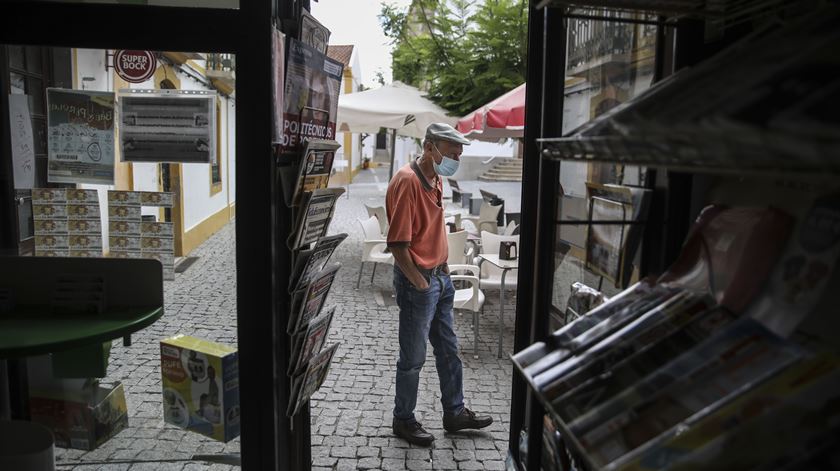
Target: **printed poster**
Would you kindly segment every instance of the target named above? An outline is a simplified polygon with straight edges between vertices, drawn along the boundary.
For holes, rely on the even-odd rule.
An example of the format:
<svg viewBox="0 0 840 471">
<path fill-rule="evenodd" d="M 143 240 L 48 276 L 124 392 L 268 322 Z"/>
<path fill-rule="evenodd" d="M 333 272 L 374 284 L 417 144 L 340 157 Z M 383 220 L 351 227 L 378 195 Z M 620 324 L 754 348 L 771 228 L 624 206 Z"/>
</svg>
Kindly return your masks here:
<svg viewBox="0 0 840 471">
<path fill-rule="evenodd" d="M 112 185 L 114 181 L 114 94 L 109 92 L 69 90 L 54 88 L 47 88 L 48 128 L 48 182 L 53 183 L 87 183 Z"/>
<path fill-rule="evenodd" d="M 123 161 L 131 162 L 216 163 L 216 103 L 217 95 L 215 91 L 184 90 L 154 90 L 124 89 L 120 92 L 120 118 L 121 122 L 120 141 Z"/>
<path fill-rule="evenodd" d="M 283 132 L 281 147 L 284 152 L 293 152 L 301 149 L 302 144 L 310 139 L 333 139 L 335 135 L 335 123 L 343 69 L 343 64 L 329 58 L 324 54 L 311 46 L 290 37 L 284 97 Z"/>
<path fill-rule="evenodd" d="M 11 94 L 9 98 L 9 108 L 11 145 L 13 167 L 14 189 L 30 189 L 34 187 L 35 181 L 35 158 L 33 133 L 27 95 Z"/>
</svg>

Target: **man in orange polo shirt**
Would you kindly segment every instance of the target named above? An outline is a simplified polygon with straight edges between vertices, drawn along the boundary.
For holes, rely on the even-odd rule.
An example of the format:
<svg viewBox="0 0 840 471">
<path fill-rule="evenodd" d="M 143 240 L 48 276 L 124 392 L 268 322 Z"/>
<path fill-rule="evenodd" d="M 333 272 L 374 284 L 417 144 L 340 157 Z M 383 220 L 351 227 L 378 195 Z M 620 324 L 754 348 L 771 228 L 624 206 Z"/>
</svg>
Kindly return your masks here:
<svg viewBox="0 0 840 471">
<path fill-rule="evenodd" d="M 457 170 L 463 145 L 470 142 L 447 123 L 434 123 L 427 128 L 421 156 L 398 171 L 389 184 L 386 197 L 386 207 L 390 226 L 387 241 L 395 260 L 394 285 L 400 310 L 399 333 L 400 350 L 397 365 L 395 402 L 393 426 L 394 434 L 415 445 L 430 446 L 436 437 L 425 431 L 414 415 L 420 372 L 425 362 L 427 337 L 433 346 L 442 397 L 444 430 L 451 431 L 484 428 L 493 422 L 490 416 L 478 416 L 464 406 L 462 364 L 458 354 L 458 342 L 453 327 L 453 307 L 454 291 L 447 266 L 448 248 L 444 219 L 441 176 L 452 176 Z"/>
</svg>

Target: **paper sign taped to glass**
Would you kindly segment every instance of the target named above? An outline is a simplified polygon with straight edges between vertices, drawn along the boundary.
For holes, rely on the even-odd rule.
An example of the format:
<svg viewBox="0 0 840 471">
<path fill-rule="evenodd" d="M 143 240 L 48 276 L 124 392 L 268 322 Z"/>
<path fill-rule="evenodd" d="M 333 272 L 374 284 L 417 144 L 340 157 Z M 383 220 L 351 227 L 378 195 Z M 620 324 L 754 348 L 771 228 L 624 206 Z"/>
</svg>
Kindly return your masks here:
<svg viewBox="0 0 840 471">
<path fill-rule="evenodd" d="M 133 162 L 216 163 L 216 105 L 217 95 L 215 91 L 192 90 L 154 90 L 122 89 L 119 94 L 120 110 L 120 140 L 122 161 Z"/>
<path fill-rule="evenodd" d="M 110 92 L 84 91 L 47 88 L 48 155 L 48 181 L 52 183 L 78 183 L 113 184 L 114 180 L 114 94 Z"/>
</svg>

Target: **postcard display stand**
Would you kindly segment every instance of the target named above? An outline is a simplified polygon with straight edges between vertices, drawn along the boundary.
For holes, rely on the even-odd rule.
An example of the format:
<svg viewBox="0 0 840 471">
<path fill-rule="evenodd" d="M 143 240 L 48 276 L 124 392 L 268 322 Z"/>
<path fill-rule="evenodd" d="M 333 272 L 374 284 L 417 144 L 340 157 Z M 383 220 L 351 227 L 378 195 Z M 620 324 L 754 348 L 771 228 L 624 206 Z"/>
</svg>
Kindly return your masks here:
<svg viewBox="0 0 840 471">
<path fill-rule="evenodd" d="M 709 187 L 694 197 L 706 205 L 696 218 L 675 261 L 662 275 L 643 279 L 511 357 L 515 367 L 545 412 L 540 455 L 527 457 L 531 464 L 540 459 L 543 469 L 622 470 L 687 469 L 835 469 L 838 457 L 836 445 L 840 439 L 840 363 L 835 294 L 840 285 L 840 193 L 834 156 L 840 147 L 839 134 L 817 125 L 838 100 L 825 100 L 829 85 L 806 83 L 808 72 L 826 64 L 819 45 L 836 43 L 840 36 L 834 25 L 840 16 L 837 6 L 787 21 L 771 32 L 746 40 L 577 130 L 572 136 L 540 140 L 543 158 L 552 161 L 582 159 L 702 171 Z M 602 248 L 586 254 L 589 269 L 616 281 L 628 280 L 625 258 Z M 721 130 L 744 141 L 715 146 L 709 154 L 691 139 L 669 142 L 671 125 L 712 142 L 712 129 L 697 122 L 738 126 Z M 606 198 L 606 187 L 590 187 L 590 214 L 622 220 L 630 213 L 620 198 Z M 586 248 L 615 247 L 636 236 L 618 230 L 590 232 Z M 743 90 L 796 89 L 796 94 L 769 97 L 773 108 Z M 676 118 L 692 102 L 704 102 L 706 115 Z M 664 149 L 673 154 L 671 163 L 650 161 Z M 715 83 L 745 84 L 718 95 Z M 800 51 L 795 60 L 785 61 L 784 49 Z M 599 145 L 611 139 L 623 140 L 621 148 Z M 799 127 L 813 117 L 813 126 Z M 695 158 L 679 160 L 682 152 Z M 727 152 L 740 158 L 726 160 Z"/>
<path fill-rule="evenodd" d="M 290 350 L 287 371 L 290 386 L 287 416 L 292 417 L 308 407 L 308 401 L 324 382 L 339 344 L 325 345 L 331 322 L 336 312 L 336 306 L 324 306 L 340 265 L 328 263 L 337 246 L 347 237 L 346 233 L 326 237 L 338 198 L 345 190 L 328 188 L 334 157 L 339 144 L 333 140 L 339 87 L 343 65 L 326 57 L 326 41 L 330 32 L 304 11 L 300 23 L 300 40 L 291 37 L 285 42 L 286 56 L 285 78 L 280 74 L 274 79 L 285 83 L 276 105 L 282 112 L 275 112 L 275 153 L 280 204 L 290 209 L 294 223 L 290 234 L 284 242 L 292 252 L 292 275 L 288 286 L 277 287 L 289 291 L 288 319 L 280 325 L 289 337 Z M 280 38 L 275 45 L 275 54 L 279 54 L 283 42 Z"/>
</svg>

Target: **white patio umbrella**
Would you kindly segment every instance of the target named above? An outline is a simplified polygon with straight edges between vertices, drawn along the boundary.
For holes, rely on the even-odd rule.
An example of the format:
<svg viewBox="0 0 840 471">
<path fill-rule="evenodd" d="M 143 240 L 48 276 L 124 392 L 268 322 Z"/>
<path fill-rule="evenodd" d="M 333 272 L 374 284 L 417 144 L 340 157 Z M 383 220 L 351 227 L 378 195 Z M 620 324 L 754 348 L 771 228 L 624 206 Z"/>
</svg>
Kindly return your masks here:
<svg viewBox="0 0 840 471">
<path fill-rule="evenodd" d="M 338 132 L 365 133 L 376 134 L 382 127 L 395 130 L 395 134 L 392 135 L 389 180 L 393 173 L 395 136 L 400 135 L 422 139 L 429 124 L 436 122 L 445 122 L 454 126 L 457 121 L 456 117 L 447 116 L 446 111 L 426 98 L 424 93 L 415 88 L 397 81 L 389 85 L 385 85 L 377 89 L 341 95 L 339 100 L 336 127 Z"/>
</svg>

